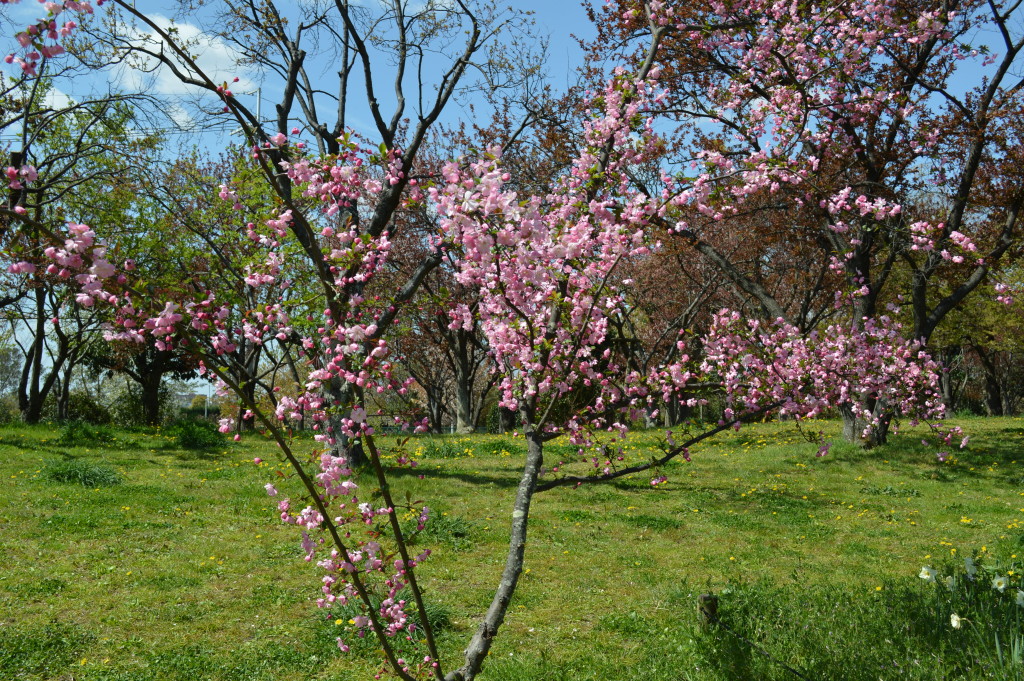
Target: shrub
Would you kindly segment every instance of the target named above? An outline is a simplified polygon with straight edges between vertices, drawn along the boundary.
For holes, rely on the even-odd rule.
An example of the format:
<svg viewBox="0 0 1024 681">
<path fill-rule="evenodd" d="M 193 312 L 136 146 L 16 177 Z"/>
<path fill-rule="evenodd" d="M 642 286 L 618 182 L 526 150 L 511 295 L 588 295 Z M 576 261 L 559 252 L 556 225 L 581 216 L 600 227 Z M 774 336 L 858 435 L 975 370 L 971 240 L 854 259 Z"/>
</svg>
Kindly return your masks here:
<svg viewBox="0 0 1024 681">
<path fill-rule="evenodd" d="M 6 425 L 20 421 L 20 411 L 18 407 L 17 400 L 13 395 L 0 396 L 0 425 Z"/>
<path fill-rule="evenodd" d="M 60 405 L 58 404 L 59 394 L 58 390 L 52 390 L 47 396 L 42 409 L 42 418 L 47 421 L 80 421 L 93 424 L 102 425 L 110 424 L 112 420 L 111 412 L 107 407 L 86 393 L 78 391 L 71 392 L 68 396 L 68 400 L 65 406 L 65 413 L 60 413 Z"/>
<path fill-rule="evenodd" d="M 107 426 L 103 425 L 95 426 L 79 421 L 70 421 L 63 426 L 60 436 L 56 439 L 56 444 L 67 446 L 79 446 L 83 444 L 113 443 L 115 438 L 113 431 Z"/>
<path fill-rule="evenodd" d="M 417 524 L 415 520 L 404 524 L 403 531 L 413 544 L 418 543 L 420 535 L 433 543 L 444 543 L 456 551 L 465 551 L 473 546 L 472 534 L 473 528 L 471 524 L 463 518 L 456 515 L 436 514 L 432 513 L 427 522 L 422 532 L 416 533 Z"/>
<path fill-rule="evenodd" d="M 170 432 L 176 437 L 176 442 L 180 448 L 188 450 L 202 450 L 215 448 L 224 445 L 224 437 L 212 422 L 197 420 L 183 420 L 175 423 L 172 427 Z"/>
<path fill-rule="evenodd" d="M 43 468 L 43 476 L 52 482 L 79 484 L 88 487 L 98 487 L 118 485 L 123 481 L 122 476 L 109 466 L 72 458 L 67 460 L 49 463 Z"/>
<path fill-rule="evenodd" d="M 501 407 L 495 402 L 487 409 L 486 424 L 486 432 L 493 434 L 503 434 L 504 432 L 501 426 Z M 506 424 L 513 432 L 520 424 L 520 418 L 518 412 L 511 412 L 511 423 Z"/>
<path fill-rule="evenodd" d="M 499 456 L 506 453 L 514 456 L 520 454 L 522 450 L 521 445 L 511 440 L 504 438 L 500 438 L 494 440 L 481 442 L 476 450 L 482 454 L 486 454 L 494 456 Z"/>
<path fill-rule="evenodd" d="M 201 407 L 189 407 L 180 409 L 179 414 L 182 420 L 214 420 L 219 418 L 221 413 L 219 404 L 212 404 L 207 408 Z"/>
<path fill-rule="evenodd" d="M 108 408 L 86 393 L 76 391 L 69 394 L 68 412 L 67 416 L 69 420 L 75 420 L 97 425 L 106 425 L 112 423 L 112 415 Z"/>
<path fill-rule="evenodd" d="M 141 391 L 135 384 L 127 387 L 116 396 L 111 404 L 110 409 L 113 421 L 117 426 L 126 427 L 147 426 L 141 396 Z M 159 412 L 161 420 L 164 424 L 176 417 L 176 411 L 172 389 L 167 385 L 161 385 L 159 392 Z"/>
</svg>

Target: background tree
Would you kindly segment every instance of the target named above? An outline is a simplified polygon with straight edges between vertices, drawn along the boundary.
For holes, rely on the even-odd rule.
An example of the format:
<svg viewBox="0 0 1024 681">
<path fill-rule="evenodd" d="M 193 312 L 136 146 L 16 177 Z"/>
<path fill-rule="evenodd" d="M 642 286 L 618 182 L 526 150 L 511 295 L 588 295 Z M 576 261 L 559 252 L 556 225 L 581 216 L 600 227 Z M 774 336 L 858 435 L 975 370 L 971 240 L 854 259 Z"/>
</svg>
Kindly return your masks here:
<svg viewBox="0 0 1024 681">
<path fill-rule="evenodd" d="M 140 160 L 152 151 L 154 140 L 133 134 L 134 113 L 128 102 L 115 97 L 52 109 L 46 103 L 51 81 L 42 78 L 8 93 L 6 110 L 12 114 L 3 122 L 8 126 L 21 126 L 21 148 L 15 155 L 23 165 L 8 168 L 11 214 L 18 219 L 5 232 L 5 252 L 21 261 L 43 263 L 43 249 L 70 213 L 123 226 L 132 220 L 134 187 Z M 72 307 L 78 291 L 56 276 L 57 268 L 47 271 L 32 265 L 11 268 L 6 275 L 4 316 L 23 355 L 18 394 L 19 408 L 26 423 L 39 421 L 45 401 L 55 386 L 61 386 L 58 404 L 66 406 L 72 369 L 85 356 L 86 347 L 100 323 L 96 314 L 87 309 Z"/>
</svg>

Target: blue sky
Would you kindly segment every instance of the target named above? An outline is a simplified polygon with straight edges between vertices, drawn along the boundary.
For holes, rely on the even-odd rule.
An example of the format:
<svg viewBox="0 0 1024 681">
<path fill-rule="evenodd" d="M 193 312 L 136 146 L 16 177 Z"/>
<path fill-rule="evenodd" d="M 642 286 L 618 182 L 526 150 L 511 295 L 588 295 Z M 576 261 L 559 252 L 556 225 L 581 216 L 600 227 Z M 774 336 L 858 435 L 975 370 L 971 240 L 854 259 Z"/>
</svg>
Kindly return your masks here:
<svg viewBox="0 0 1024 681">
<path fill-rule="evenodd" d="M 558 91 L 574 82 L 575 70 L 582 58 L 582 52 L 571 34 L 587 38 L 593 34 L 593 29 L 581 4 L 573 0 L 523 0 L 510 6 L 534 12 L 536 24 L 533 34 L 550 36 L 549 58 L 546 69 L 550 84 Z M 84 74 L 57 82 L 52 98 L 52 105 L 63 105 L 69 97 L 77 99 L 107 91 L 111 86 L 126 91 L 145 91 L 165 98 L 168 103 L 163 107 L 181 122 L 188 120 L 188 105 L 175 103 L 176 99 L 187 94 L 189 90 L 179 84 L 173 75 L 164 70 L 152 75 L 145 75 L 122 68 L 108 73 Z M 268 115 L 281 92 L 271 78 L 261 83 L 255 73 L 231 69 L 231 47 L 219 41 L 206 41 L 205 46 L 197 50 L 200 64 L 215 81 L 230 80 L 237 75 L 242 80 L 231 88 L 241 100 L 255 110 L 256 90 L 261 85 L 264 114 Z M 30 0 L 5 6 L 8 22 L 0 43 L 9 51 L 14 47 L 12 32 L 40 16 L 43 8 L 36 2 Z M 137 6 L 163 26 L 170 25 L 171 5 L 167 3 L 137 0 Z M 203 145 L 220 146 L 232 139 L 225 133 L 236 126 L 227 119 L 223 125 L 208 129 L 202 137 Z M 349 119 L 352 126 L 369 131 L 370 116 L 364 102 L 360 105 L 360 97 L 354 97 Z M 469 115 L 466 107 L 452 101 L 447 112 L 449 121 Z M 199 31 L 186 20 L 175 23 L 182 36 L 199 36 Z M 380 87 L 379 94 L 383 107 L 388 105 L 389 88 Z M 296 7 L 288 2 L 280 2 L 281 8 Z M 208 100 L 206 108 L 215 108 L 215 102 Z M 11 131 L 4 131 L 3 138 L 10 139 Z M 106 8 L 98 8 L 97 14 L 104 12 Z M 474 101 L 471 97 L 462 104 Z"/>
<path fill-rule="evenodd" d="M 548 36 L 550 41 L 546 71 L 549 83 L 557 92 L 575 82 L 575 71 L 582 59 L 582 52 L 572 35 L 585 38 L 593 37 L 594 30 L 582 5 L 576 0 L 520 0 L 509 6 L 534 12 L 536 36 Z M 123 69 L 115 73 L 82 75 L 71 81 L 58 82 L 53 104 L 66 102 L 65 94 L 76 98 L 107 90 L 111 81 L 124 90 L 142 90 L 165 97 L 168 103 L 165 108 L 181 121 L 188 120 L 188 106 L 174 102 L 188 91 L 170 73 L 164 72 L 145 78 Z M 198 50 L 200 64 L 216 81 L 229 80 L 237 74 L 242 80 L 232 88 L 240 99 L 255 109 L 256 89 L 260 84 L 255 74 L 235 71 L 231 66 L 231 48 L 220 41 L 207 41 L 205 47 Z M 10 21 L 7 26 L 21 26 L 38 17 L 42 8 L 37 2 L 29 0 L 17 5 L 5 5 L 4 9 Z M 211 147 L 223 146 L 232 139 L 227 133 L 237 125 L 226 119 L 223 125 L 211 127 L 195 141 Z M 137 6 L 167 26 L 170 21 L 170 4 L 148 0 L 137 0 Z M 352 126 L 372 134 L 368 112 L 365 104 L 358 106 L 359 97 L 354 97 L 349 121 Z M 975 63 L 964 63 L 955 84 L 962 89 L 977 85 L 982 72 Z M 263 109 L 267 114 L 280 95 L 275 83 L 268 80 L 263 86 Z M 469 116 L 465 103 L 475 101 L 470 98 L 461 102 L 450 103 L 446 118 L 448 122 Z M 176 23 L 182 35 L 198 35 L 198 31 L 186 21 Z M 386 108 L 389 89 L 382 87 L 379 91 L 382 103 Z M 189 145 L 189 135 L 181 135 L 174 138 Z M 288 2 L 280 2 L 283 8 L 297 6 Z M 216 109 L 216 101 L 208 100 L 208 107 Z M 999 42 L 988 36 L 980 42 Z M 5 37 L 7 44 L 13 46 L 13 38 Z M 2 138 L 10 139 L 10 131 L 5 131 Z"/>
</svg>

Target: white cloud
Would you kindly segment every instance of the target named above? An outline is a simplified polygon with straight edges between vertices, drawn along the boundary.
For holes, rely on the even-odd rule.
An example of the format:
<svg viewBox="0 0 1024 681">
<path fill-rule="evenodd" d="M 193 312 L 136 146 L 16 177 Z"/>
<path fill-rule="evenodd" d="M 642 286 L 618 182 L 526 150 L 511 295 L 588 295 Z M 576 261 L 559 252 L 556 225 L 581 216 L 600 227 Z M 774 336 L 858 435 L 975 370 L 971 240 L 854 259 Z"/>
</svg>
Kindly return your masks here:
<svg viewBox="0 0 1024 681">
<path fill-rule="evenodd" d="M 58 110 L 68 107 L 72 102 L 71 97 L 59 88 L 52 86 L 45 96 L 43 104 L 47 107 Z"/>
<path fill-rule="evenodd" d="M 217 85 L 226 81 L 233 92 L 240 93 L 254 90 L 258 85 L 235 65 L 240 54 L 222 39 L 204 32 L 199 26 L 186 22 L 175 22 L 163 15 L 154 14 L 149 17 L 162 31 L 174 33 L 177 44 L 181 45 L 201 70 Z M 167 66 L 159 65 L 156 59 L 144 55 L 137 62 L 138 69 L 125 65 L 118 68 L 114 78 L 119 87 L 128 91 L 145 91 L 155 95 L 168 96 L 184 96 L 197 94 L 195 86 L 184 84 Z M 145 32 L 140 30 L 133 41 L 140 46 L 144 44 L 150 51 L 158 51 L 164 40 L 155 32 Z M 195 75 L 191 68 L 177 59 L 180 71 Z M 163 49 L 168 55 L 173 52 L 168 45 Z M 231 82 L 237 76 L 240 82 Z"/>
</svg>

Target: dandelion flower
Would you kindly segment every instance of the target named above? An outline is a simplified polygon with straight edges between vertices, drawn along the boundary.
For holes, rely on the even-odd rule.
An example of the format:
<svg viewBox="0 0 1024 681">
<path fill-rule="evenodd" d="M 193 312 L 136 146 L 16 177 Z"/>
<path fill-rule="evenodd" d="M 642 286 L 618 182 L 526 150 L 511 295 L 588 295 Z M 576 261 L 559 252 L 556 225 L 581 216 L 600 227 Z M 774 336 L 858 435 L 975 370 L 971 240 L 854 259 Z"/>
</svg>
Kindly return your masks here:
<svg viewBox="0 0 1024 681">
<path fill-rule="evenodd" d="M 1008 584 L 1007 578 L 1004 576 L 997 576 L 992 579 L 992 588 L 1000 592 L 1004 592 Z"/>
<path fill-rule="evenodd" d="M 932 568 L 927 566 L 923 566 L 919 574 L 920 578 L 929 582 L 935 582 L 935 578 L 937 571 Z"/>
<path fill-rule="evenodd" d="M 962 620 L 957 614 L 953 613 L 950 616 L 950 623 L 953 629 L 960 629 L 962 625 Z"/>
</svg>

